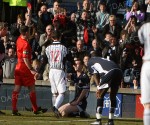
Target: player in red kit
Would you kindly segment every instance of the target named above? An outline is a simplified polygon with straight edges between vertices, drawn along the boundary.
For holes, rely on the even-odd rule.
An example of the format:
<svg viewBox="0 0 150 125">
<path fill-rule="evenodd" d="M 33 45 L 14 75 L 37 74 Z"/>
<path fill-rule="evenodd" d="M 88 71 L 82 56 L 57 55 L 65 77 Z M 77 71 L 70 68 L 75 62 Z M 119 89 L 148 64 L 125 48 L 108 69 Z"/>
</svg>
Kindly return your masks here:
<svg viewBox="0 0 150 125">
<path fill-rule="evenodd" d="M 17 50 L 17 54 L 18 62 L 15 69 L 15 86 L 12 95 L 12 115 L 18 116 L 21 115 L 18 111 L 17 109 L 17 105 L 18 95 L 20 91 L 22 86 L 28 87 L 30 93 L 29 94 L 32 105 L 33 112 L 34 114 L 38 114 L 43 113 L 47 111 L 47 109 L 42 109 L 42 108 L 37 106 L 36 99 L 35 85 L 35 81 L 38 76 L 38 73 L 32 68 L 31 63 L 31 48 L 28 42 L 28 38 L 29 34 L 28 32 L 28 28 L 27 26 L 23 26 L 20 28 L 20 32 L 21 34 L 17 40 L 16 46 Z"/>
</svg>

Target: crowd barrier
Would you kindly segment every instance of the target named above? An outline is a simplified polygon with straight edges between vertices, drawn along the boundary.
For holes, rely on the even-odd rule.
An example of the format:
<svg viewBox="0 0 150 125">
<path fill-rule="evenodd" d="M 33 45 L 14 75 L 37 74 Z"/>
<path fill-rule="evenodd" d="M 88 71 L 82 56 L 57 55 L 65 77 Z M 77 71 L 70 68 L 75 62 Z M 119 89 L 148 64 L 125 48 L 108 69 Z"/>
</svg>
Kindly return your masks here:
<svg viewBox="0 0 150 125">
<path fill-rule="evenodd" d="M 140 101 L 140 89 L 136 89 L 136 90 L 128 88 L 120 88 L 116 98 L 117 98 L 117 106 L 115 112 L 115 117 L 132 118 L 142 118 L 143 114 L 143 107 Z M 37 100 L 38 105 L 49 109 L 53 106 L 52 105 L 51 99 L 52 95 L 50 87 L 50 83 L 48 81 L 46 82 L 41 80 L 37 80 L 36 82 Z M 14 84 L 14 80 L 12 79 L 4 79 L 4 83 L 0 91 L 0 110 L 11 110 L 11 95 L 13 90 Z M 18 102 L 18 109 L 21 110 L 25 110 L 25 107 L 31 107 L 31 104 L 29 98 L 29 93 L 27 89 L 23 87 L 19 95 Z M 88 99 L 87 111 L 91 116 L 95 116 L 96 104 L 96 94 L 95 96 L 96 87 L 91 87 Z M 68 102 L 72 100 L 74 97 L 74 92 L 75 94 L 74 87 L 75 86 L 68 86 L 67 93 L 66 91 L 65 98 L 63 104 Z M 108 92 L 104 98 L 103 116 L 108 116 L 110 104 L 109 94 L 109 90 Z"/>
</svg>

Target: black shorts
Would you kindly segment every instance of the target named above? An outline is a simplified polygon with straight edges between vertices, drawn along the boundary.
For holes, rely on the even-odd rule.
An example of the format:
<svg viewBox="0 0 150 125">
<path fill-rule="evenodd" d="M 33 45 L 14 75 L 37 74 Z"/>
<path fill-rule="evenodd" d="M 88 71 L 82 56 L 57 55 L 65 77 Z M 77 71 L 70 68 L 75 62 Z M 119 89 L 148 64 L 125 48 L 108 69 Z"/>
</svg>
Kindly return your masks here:
<svg viewBox="0 0 150 125">
<path fill-rule="evenodd" d="M 122 80 L 123 76 L 123 74 L 121 70 L 119 69 L 114 69 L 110 71 L 105 75 L 103 77 L 102 75 L 100 85 L 107 83 L 110 83 L 110 87 L 114 86 L 115 85 L 119 86 Z"/>
</svg>

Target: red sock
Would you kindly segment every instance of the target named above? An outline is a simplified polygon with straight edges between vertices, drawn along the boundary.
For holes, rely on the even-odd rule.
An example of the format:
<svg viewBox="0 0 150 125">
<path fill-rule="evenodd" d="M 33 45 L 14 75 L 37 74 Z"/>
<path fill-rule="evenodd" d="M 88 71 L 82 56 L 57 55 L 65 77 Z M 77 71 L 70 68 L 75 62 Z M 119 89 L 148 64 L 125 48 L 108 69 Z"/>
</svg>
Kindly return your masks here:
<svg viewBox="0 0 150 125">
<path fill-rule="evenodd" d="M 36 93 L 34 92 L 30 92 L 30 98 L 32 105 L 33 111 L 37 111 L 38 107 L 37 108 L 36 97 Z"/>
<path fill-rule="evenodd" d="M 17 111 L 17 104 L 19 92 L 13 91 L 12 96 L 12 109 L 13 111 Z"/>
</svg>

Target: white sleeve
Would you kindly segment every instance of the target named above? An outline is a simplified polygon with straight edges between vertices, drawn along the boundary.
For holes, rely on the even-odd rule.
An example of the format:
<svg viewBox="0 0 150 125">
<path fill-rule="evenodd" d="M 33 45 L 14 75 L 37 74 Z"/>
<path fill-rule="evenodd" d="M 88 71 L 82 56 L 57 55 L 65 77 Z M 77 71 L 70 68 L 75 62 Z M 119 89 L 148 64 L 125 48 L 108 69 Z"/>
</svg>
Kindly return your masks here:
<svg viewBox="0 0 150 125">
<path fill-rule="evenodd" d="M 138 31 L 138 36 L 141 44 L 144 44 L 144 40 L 145 42 L 143 31 L 144 33 L 144 24 Z"/>
</svg>

